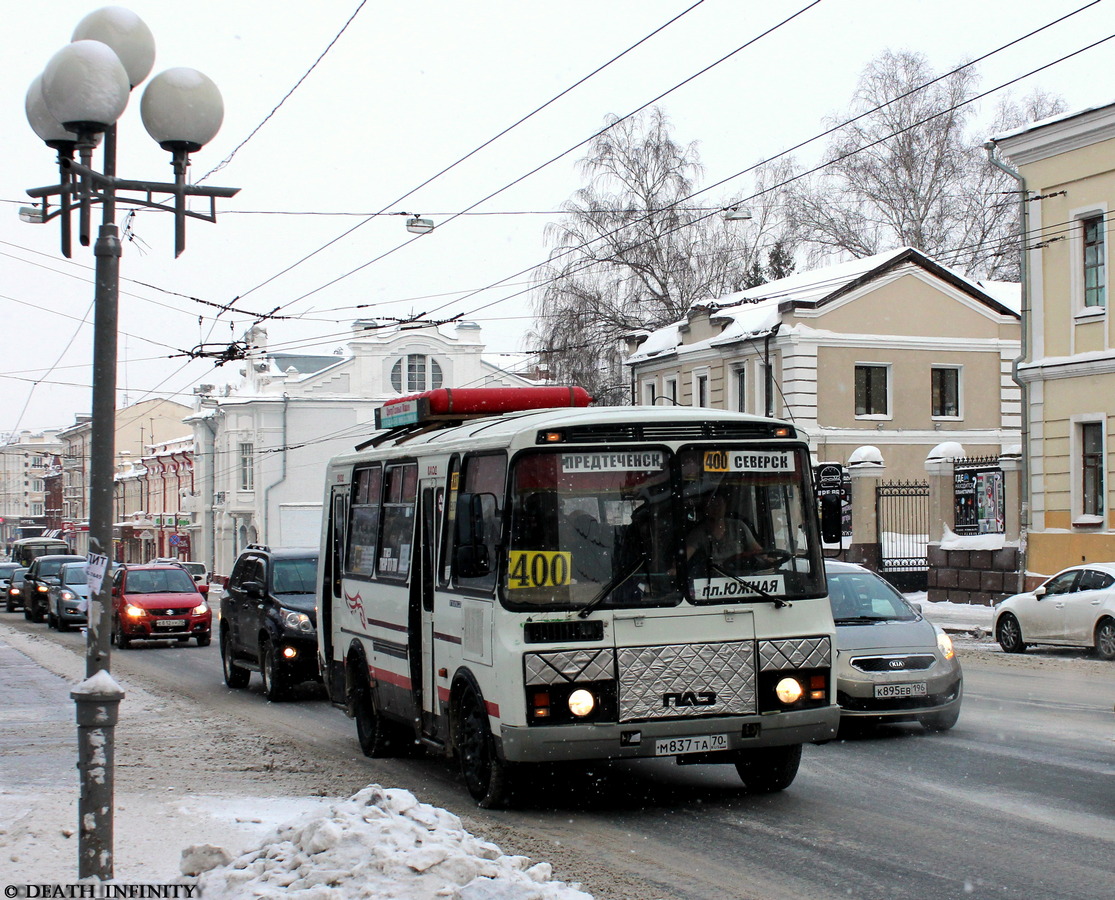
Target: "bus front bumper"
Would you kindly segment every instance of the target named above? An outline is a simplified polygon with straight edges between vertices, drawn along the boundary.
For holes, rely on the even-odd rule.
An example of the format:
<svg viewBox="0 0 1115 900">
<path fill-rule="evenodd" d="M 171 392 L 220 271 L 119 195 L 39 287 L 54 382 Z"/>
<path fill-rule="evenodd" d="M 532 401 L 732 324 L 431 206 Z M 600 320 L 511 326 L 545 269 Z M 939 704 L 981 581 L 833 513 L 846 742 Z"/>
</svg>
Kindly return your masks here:
<svg viewBox="0 0 1115 900">
<path fill-rule="evenodd" d="M 818 709 L 725 718 L 566 725 L 534 727 L 502 725 L 499 734 L 500 754 L 503 759 L 514 762 L 545 762 L 699 755 L 711 752 L 744 750 L 804 743 L 820 743 L 836 738 L 840 717 L 840 708 L 835 705 Z"/>
</svg>

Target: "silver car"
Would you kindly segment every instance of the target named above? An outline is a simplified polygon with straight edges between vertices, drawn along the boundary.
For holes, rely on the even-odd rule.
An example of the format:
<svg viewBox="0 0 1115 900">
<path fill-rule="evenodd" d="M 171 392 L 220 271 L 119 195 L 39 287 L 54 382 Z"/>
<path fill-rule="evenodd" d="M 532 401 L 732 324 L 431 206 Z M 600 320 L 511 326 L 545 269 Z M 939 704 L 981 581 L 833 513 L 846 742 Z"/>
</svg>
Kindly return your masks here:
<svg viewBox="0 0 1115 900">
<path fill-rule="evenodd" d="M 1031 644 L 1049 644 L 1093 649 L 1099 659 L 1115 660 L 1115 563 L 1086 563 L 1065 569 L 1031 591 L 1011 596 L 998 603 L 995 608 L 994 633 L 1004 652 L 1021 653 Z"/>
<path fill-rule="evenodd" d="M 89 597 L 89 587 L 87 581 L 87 561 L 82 561 L 64 564 L 59 570 L 58 583 L 50 586 L 47 604 L 47 622 L 49 627 L 65 632 L 72 625 L 84 625 L 87 621 Z"/>
<path fill-rule="evenodd" d="M 962 670 L 948 634 L 922 617 L 919 610 L 876 573 L 857 565 L 826 559 L 825 567 L 836 630 L 837 658 L 835 668 L 842 727 L 881 722 L 917 721 L 927 730 L 944 731 L 953 727 L 959 718 L 962 696 Z"/>
</svg>

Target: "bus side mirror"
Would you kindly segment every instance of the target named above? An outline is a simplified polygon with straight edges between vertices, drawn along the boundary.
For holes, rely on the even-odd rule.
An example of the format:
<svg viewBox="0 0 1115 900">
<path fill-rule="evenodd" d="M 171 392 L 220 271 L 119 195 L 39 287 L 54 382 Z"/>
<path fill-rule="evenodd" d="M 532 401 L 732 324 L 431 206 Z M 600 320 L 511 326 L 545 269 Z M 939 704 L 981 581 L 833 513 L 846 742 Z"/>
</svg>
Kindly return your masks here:
<svg viewBox="0 0 1115 900">
<path fill-rule="evenodd" d="M 454 568 L 457 576 L 461 578 L 478 578 L 486 576 L 492 572 L 487 547 L 483 544 L 457 546 L 455 551 Z"/>
<path fill-rule="evenodd" d="M 494 504 L 494 497 L 490 495 L 462 493 L 457 497 L 456 522 L 456 539 L 454 555 L 454 570 L 457 577 L 466 578 L 479 578 L 490 574 L 492 569 L 485 537 L 486 533 L 485 499 Z"/>
<path fill-rule="evenodd" d="M 829 544 L 840 544 L 842 540 L 842 498 L 837 494 L 830 494 L 821 497 L 821 533 L 823 542 Z"/>
</svg>

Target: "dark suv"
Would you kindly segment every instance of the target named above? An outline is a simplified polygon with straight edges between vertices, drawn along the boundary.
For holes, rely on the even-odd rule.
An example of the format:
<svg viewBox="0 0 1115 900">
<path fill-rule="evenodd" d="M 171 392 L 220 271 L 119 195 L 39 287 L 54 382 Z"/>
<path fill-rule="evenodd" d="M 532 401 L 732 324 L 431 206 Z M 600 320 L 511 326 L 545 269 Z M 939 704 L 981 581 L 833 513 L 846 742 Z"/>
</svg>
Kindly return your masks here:
<svg viewBox="0 0 1115 900">
<path fill-rule="evenodd" d="M 59 585 L 59 573 L 62 565 L 81 561 L 81 557 L 71 554 L 53 554 L 36 557 L 32 562 L 24 578 L 23 594 L 24 598 L 24 617 L 35 622 L 43 622 L 48 612 L 49 594 L 51 587 Z"/>
<path fill-rule="evenodd" d="M 272 701 L 284 699 L 294 685 L 307 680 L 318 680 L 315 599 L 314 595 L 318 558 L 318 549 L 271 548 L 259 545 L 249 545 L 236 561 L 221 597 L 220 648 L 226 684 L 232 688 L 244 688 L 248 683 L 251 671 L 260 671 L 265 695 Z"/>
</svg>

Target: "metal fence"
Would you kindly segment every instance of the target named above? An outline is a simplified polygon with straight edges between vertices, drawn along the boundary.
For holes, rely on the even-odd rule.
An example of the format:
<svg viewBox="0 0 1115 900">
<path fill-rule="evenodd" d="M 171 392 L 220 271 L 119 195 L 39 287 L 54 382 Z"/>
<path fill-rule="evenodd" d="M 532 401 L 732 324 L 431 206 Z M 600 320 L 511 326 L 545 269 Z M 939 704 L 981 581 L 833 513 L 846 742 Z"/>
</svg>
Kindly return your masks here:
<svg viewBox="0 0 1115 900">
<path fill-rule="evenodd" d="M 926 590 L 928 573 L 927 548 L 929 537 L 929 487 L 927 482 L 880 482 L 876 488 L 876 516 L 880 561 L 880 574 L 901 590 L 908 591 Z"/>
</svg>

